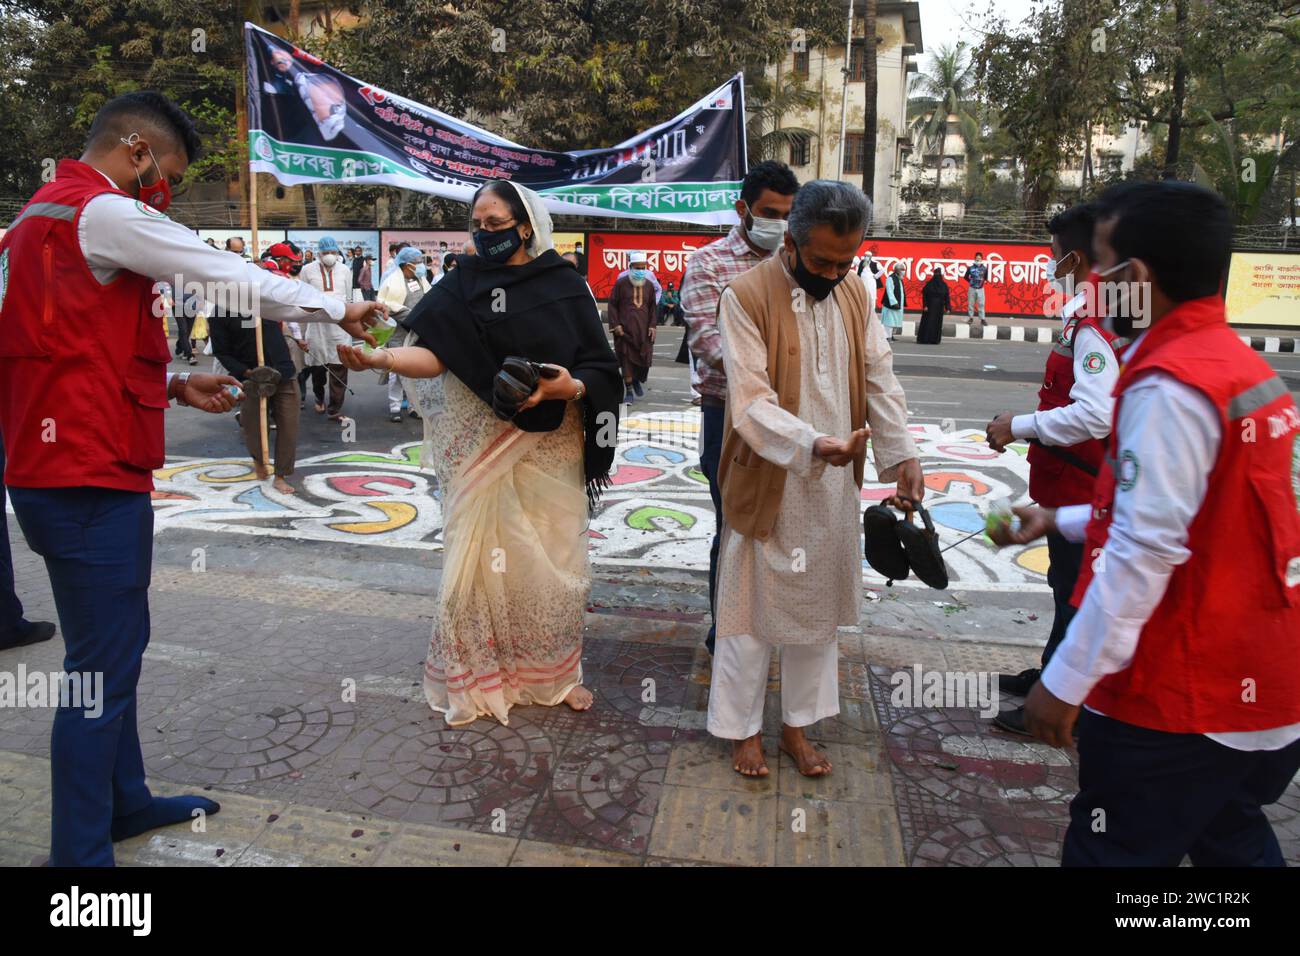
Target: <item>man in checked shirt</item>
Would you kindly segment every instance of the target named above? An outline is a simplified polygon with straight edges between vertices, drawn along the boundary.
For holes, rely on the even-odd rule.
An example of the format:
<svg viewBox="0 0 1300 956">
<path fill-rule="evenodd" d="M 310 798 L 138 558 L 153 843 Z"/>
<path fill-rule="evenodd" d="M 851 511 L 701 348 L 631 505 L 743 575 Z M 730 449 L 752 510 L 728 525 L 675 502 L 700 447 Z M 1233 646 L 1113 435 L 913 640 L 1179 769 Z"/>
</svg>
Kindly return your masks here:
<svg viewBox="0 0 1300 956">
<path fill-rule="evenodd" d="M 711 545 L 709 582 L 711 608 L 714 603 L 722 510 L 718 471 L 721 450 L 727 386 L 717 321 L 720 296 L 729 283 L 774 253 L 782 245 L 786 224 L 799 184 L 789 166 L 768 159 L 748 169 L 735 208 L 740 220 L 726 235 L 697 251 L 690 259 L 682 281 L 681 302 L 687 328 L 688 346 L 697 363 L 702 418 L 699 447 L 701 469 L 707 477 L 715 512 L 715 533 Z M 715 627 L 712 623 L 705 644 L 711 655 L 714 649 Z"/>
</svg>

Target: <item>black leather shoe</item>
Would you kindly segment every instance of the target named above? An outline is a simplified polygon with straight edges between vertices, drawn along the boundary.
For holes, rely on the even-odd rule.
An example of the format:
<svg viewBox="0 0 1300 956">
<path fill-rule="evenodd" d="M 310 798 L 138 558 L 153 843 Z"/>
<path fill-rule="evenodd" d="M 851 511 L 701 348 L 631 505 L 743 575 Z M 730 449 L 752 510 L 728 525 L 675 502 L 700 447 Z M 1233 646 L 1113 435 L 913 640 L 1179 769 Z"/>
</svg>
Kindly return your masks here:
<svg viewBox="0 0 1300 956">
<path fill-rule="evenodd" d="M 53 638 L 56 632 L 56 625 L 50 622 L 32 622 L 22 621 L 14 631 L 0 638 L 0 650 L 26 646 L 42 642 Z"/>
<path fill-rule="evenodd" d="M 1003 674 L 999 675 L 999 689 L 1004 693 L 1020 696 L 1026 696 L 1040 677 L 1041 671 L 1037 668 L 1029 668 L 1015 675 L 1009 675 Z"/>
<path fill-rule="evenodd" d="M 1026 728 L 1023 706 L 1010 710 L 1001 710 L 993 720 L 994 724 L 1001 729 L 1017 735 L 1032 736 Z"/>
</svg>

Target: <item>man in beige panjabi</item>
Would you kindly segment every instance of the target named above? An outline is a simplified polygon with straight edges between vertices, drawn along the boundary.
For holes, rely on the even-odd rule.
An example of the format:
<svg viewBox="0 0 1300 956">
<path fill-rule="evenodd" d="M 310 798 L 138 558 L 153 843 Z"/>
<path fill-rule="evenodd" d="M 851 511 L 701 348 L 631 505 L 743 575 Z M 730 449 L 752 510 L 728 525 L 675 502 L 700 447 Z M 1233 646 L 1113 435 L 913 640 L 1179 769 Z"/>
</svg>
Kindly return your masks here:
<svg viewBox="0 0 1300 956">
<path fill-rule="evenodd" d="M 782 251 L 731 282 L 720 299 L 718 318 L 729 390 L 720 469 L 724 521 L 718 574 L 717 633 L 707 724 L 710 734 L 733 741 L 733 767 L 746 777 L 769 775 L 760 739 L 771 649 L 781 647 L 782 748 L 805 776 L 820 776 L 831 771 L 831 762 L 806 739 L 803 728 L 839 712 L 837 628 L 858 624 L 862 581 L 860 495 L 869 435 L 879 481 L 898 481 L 898 495 L 919 502 L 925 489 L 916 447 L 908 431 L 906 400 L 892 369 L 892 353 L 860 278 L 850 270 L 870 217 L 870 204 L 860 189 L 833 180 L 806 183 L 796 194 Z"/>
</svg>

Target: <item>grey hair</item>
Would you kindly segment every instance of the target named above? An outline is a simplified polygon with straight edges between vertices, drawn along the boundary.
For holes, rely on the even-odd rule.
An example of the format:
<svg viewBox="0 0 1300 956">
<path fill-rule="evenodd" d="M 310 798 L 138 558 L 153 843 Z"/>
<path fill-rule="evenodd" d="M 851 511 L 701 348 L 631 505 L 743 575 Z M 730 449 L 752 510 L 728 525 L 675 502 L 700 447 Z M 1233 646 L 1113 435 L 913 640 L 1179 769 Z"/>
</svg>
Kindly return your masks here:
<svg viewBox="0 0 1300 956">
<path fill-rule="evenodd" d="M 871 217 L 871 202 L 859 188 L 838 180 L 814 180 L 801 186 L 795 195 L 788 221 L 788 230 L 797 246 L 806 245 L 812 229 L 818 225 L 829 225 L 838 236 L 853 233 L 860 239 L 864 236 Z"/>
</svg>

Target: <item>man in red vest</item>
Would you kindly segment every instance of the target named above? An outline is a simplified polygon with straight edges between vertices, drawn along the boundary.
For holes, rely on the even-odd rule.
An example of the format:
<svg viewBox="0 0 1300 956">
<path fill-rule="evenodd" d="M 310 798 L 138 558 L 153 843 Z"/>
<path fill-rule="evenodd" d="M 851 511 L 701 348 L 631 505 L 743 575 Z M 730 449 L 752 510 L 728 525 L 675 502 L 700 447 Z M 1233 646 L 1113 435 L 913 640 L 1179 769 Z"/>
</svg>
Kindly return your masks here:
<svg viewBox="0 0 1300 956">
<path fill-rule="evenodd" d="M 1300 768 L 1300 410 L 1275 371 L 1228 327 L 1220 291 L 1230 258 L 1233 219 L 1220 196 L 1192 184 L 1166 181 L 1123 183 L 1102 195 L 1095 239 L 1099 301 L 1106 300 L 1111 330 L 1123 336 L 1142 332 L 1126 352 L 1116 390 L 1115 425 L 1090 507 L 1022 508 L 1020 528 L 1002 539 L 1022 543 L 1052 529 L 1084 544 L 1087 558 L 1076 591 L 1078 609 L 1064 640 L 1026 700 L 1026 723 L 1032 734 L 1055 746 L 1068 746 L 1077 719 L 1081 788 L 1073 803 L 1063 854 L 1064 865 L 1178 865 L 1187 855 L 1195 865 L 1283 865 L 1279 844 L 1261 808 L 1277 800 Z"/>
<path fill-rule="evenodd" d="M 28 544 L 45 559 L 66 648 L 64 670 L 81 690 L 99 688 L 95 702 L 71 693 L 55 714 L 51 744 L 53 865 L 112 865 L 112 841 L 219 810 L 217 803 L 197 796 L 154 797 L 147 787 L 136 723 L 136 687 L 149 634 L 148 592 L 152 552 L 152 472 L 164 463 L 163 411 L 172 399 L 216 413 L 233 407 L 232 377 L 166 372 L 170 354 L 158 301 L 161 282 L 180 290 L 199 282 L 210 302 L 226 296 L 258 303 L 253 311 L 270 320 L 335 321 L 361 335 L 375 304 L 346 306 L 299 283 L 273 275 L 233 253 L 218 251 L 164 214 L 172 184 L 181 180 L 200 145 L 191 121 L 177 106 L 155 92 L 137 92 L 108 101 L 93 121 L 82 158 L 59 162 L 55 178 L 37 191 L 0 238 L 0 430 L 7 455 L 5 482 Z"/>
<path fill-rule="evenodd" d="M 1029 439 L 1029 494 L 1037 504 L 1052 508 L 1089 502 L 1111 426 L 1114 387 L 1120 370 L 1116 355 L 1124 343 L 1102 326 L 1089 306 L 1086 281 L 1093 267 L 1091 246 L 1096 214 L 1095 204 L 1087 203 L 1069 208 L 1048 221 L 1053 260 L 1048 269 L 1053 289 L 1047 300 L 1060 314 L 1063 324 L 1047 361 L 1036 412 L 1012 416 L 1009 412 L 998 416 L 987 427 L 987 441 L 999 453 L 1015 439 Z M 1049 558 L 1048 580 L 1055 604 L 1053 623 L 1040 663 L 1045 668 L 1064 636 L 1075 609 L 1071 603 L 1083 556 L 1082 542 L 1070 542 L 1055 531 L 1046 535 Z M 1041 675 L 1038 667 L 999 677 L 1002 692 L 1025 696 Z M 993 720 L 1003 730 L 1027 735 L 1022 707 L 1001 711 Z"/>
</svg>

